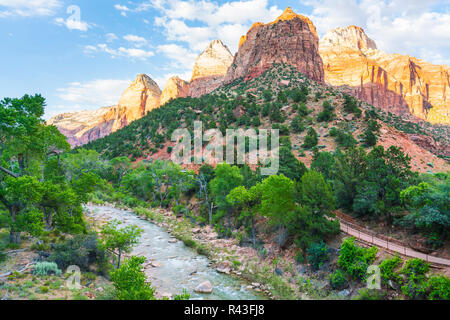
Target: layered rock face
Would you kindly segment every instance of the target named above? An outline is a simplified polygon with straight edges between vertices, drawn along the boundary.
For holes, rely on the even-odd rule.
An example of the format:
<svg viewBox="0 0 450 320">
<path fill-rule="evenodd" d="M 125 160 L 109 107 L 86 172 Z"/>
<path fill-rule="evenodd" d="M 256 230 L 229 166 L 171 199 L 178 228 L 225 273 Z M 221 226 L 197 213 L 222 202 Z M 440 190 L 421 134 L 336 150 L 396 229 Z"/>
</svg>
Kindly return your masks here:
<svg viewBox="0 0 450 320">
<path fill-rule="evenodd" d="M 173 99 L 187 97 L 189 94 L 189 83 L 181 79 L 177 76 L 171 78 L 167 81 L 163 91 L 160 98 L 160 105 L 162 106 L 168 102 Z"/>
<path fill-rule="evenodd" d="M 248 32 L 247 35 L 241 38 L 238 52 L 235 56 L 233 62 L 226 75 L 225 82 L 229 83 L 239 78 L 247 80 L 257 77 L 269 69 L 276 63 L 284 63 L 292 65 L 300 72 L 306 75 L 311 79 L 321 83 L 324 83 L 324 75 L 322 59 L 319 54 L 319 41 L 316 29 L 310 20 L 306 17 L 296 14 L 288 7 L 282 15 L 275 21 L 269 24 L 255 23 Z"/>
<path fill-rule="evenodd" d="M 189 96 L 194 97 L 199 97 L 213 91 L 221 85 L 233 60 L 233 56 L 227 47 L 219 40 L 215 40 L 206 48 L 204 52 L 200 54 L 195 63 L 191 81 L 189 85 Z"/>
<path fill-rule="evenodd" d="M 69 143 L 73 146 L 77 146 L 88 143 L 89 141 L 103 137 L 101 131 L 98 131 L 98 136 L 93 139 L 94 132 L 97 125 L 102 122 L 104 115 L 108 113 L 113 107 L 105 107 L 92 111 L 85 111 L 73 113 L 65 113 L 56 116 L 47 121 L 47 125 L 53 125 L 57 127 L 61 133 L 67 137 Z"/>
<path fill-rule="evenodd" d="M 320 53 L 324 63 L 325 81 L 334 86 L 346 86 L 352 95 L 384 110 L 399 115 L 411 114 L 421 119 L 434 123 L 450 124 L 450 100 L 448 96 L 450 91 L 450 67 L 443 65 L 434 65 L 410 56 L 395 54 L 388 54 L 377 49 L 375 42 L 367 37 L 364 31 L 360 27 L 351 26 L 346 28 L 336 28 L 327 33 L 320 43 Z"/>
<path fill-rule="evenodd" d="M 151 78 L 142 74 L 137 77 L 125 91 L 121 97 L 117 106 L 107 107 L 92 111 L 85 111 L 76 113 L 62 114 L 50 119 L 47 123 L 50 125 L 54 125 L 68 138 L 68 142 L 73 146 L 79 146 L 103 137 L 122 128 L 134 121 L 141 118 L 146 114 L 152 110 L 159 107 L 160 103 L 161 91 L 156 83 Z"/>
</svg>

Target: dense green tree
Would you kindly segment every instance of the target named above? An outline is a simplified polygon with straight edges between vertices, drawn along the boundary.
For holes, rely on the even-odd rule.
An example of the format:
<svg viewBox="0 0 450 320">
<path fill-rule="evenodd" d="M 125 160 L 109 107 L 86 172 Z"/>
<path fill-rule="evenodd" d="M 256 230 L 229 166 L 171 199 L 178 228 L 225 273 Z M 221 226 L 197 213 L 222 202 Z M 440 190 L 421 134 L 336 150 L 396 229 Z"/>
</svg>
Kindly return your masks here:
<svg viewBox="0 0 450 320">
<path fill-rule="evenodd" d="M 307 170 L 305 165 L 297 159 L 289 148 L 285 146 L 281 146 L 279 150 L 279 169 L 278 173 L 284 175 L 290 179 L 293 180 L 299 181 L 303 175 Z"/>
<path fill-rule="evenodd" d="M 450 225 L 450 212 L 449 205 L 450 185 L 447 178 L 433 185 L 425 182 L 407 188 L 400 193 L 401 202 L 411 211 L 403 220 L 403 224 L 414 229 L 422 231 L 428 238 L 431 244 L 435 246 L 440 246 L 449 235 Z"/>
<path fill-rule="evenodd" d="M 211 192 L 216 204 L 218 209 L 217 219 L 225 215 L 227 216 L 228 227 L 231 231 L 231 208 L 226 200 L 226 196 L 228 195 L 230 191 L 239 186 L 243 184 L 243 177 L 238 167 L 234 166 L 225 163 L 217 165 L 215 172 L 215 176 L 213 180 L 211 180 L 210 185 Z"/>
<path fill-rule="evenodd" d="M 256 238 L 255 219 L 258 214 L 261 202 L 261 185 L 260 183 L 247 190 L 244 186 L 240 186 L 230 191 L 226 198 L 228 203 L 232 206 L 240 211 L 239 220 L 243 220 L 246 227 L 251 232 L 247 232 L 251 235 L 252 242 L 254 247 L 256 247 Z"/>
<path fill-rule="evenodd" d="M 277 227 L 279 234 L 278 243 L 281 247 L 286 239 L 286 231 L 291 211 L 295 209 L 295 202 L 294 198 L 295 194 L 295 186 L 293 181 L 281 174 L 282 175 L 274 175 L 269 177 L 262 182 L 261 189 L 261 213 L 269 218 L 269 223 Z"/>
<path fill-rule="evenodd" d="M 111 160 L 110 163 L 113 169 L 113 172 L 114 178 L 111 179 L 120 186 L 123 178 L 126 174 L 130 171 L 132 163 L 128 157 L 120 156 L 122 157 L 117 157 Z"/>
<path fill-rule="evenodd" d="M 143 265 L 145 262 L 145 257 L 140 257 L 132 256 L 130 259 L 126 260 L 124 264 L 119 268 L 111 273 L 111 279 L 114 286 L 116 299 L 121 300 L 154 300 L 155 289 L 151 287 L 151 284 L 147 282 L 147 277 L 143 269 Z"/>
<path fill-rule="evenodd" d="M 311 170 L 304 174 L 301 180 L 301 202 L 302 204 L 311 208 L 314 214 L 326 215 L 330 215 L 335 208 L 335 200 L 332 191 L 331 186 L 326 182 L 321 174 L 313 170 Z"/>
<path fill-rule="evenodd" d="M 313 270 L 318 270 L 325 262 L 329 260 L 328 247 L 322 240 L 321 242 L 313 243 L 310 246 L 307 250 L 307 255 L 308 261 L 310 264 Z"/>
<path fill-rule="evenodd" d="M 322 175 L 325 179 L 327 181 L 331 180 L 333 168 L 335 164 L 334 156 L 332 153 L 328 152 L 316 152 L 314 155 L 313 160 L 311 164 L 311 169 L 321 173 Z"/>
<path fill-rule="evenodd" d="M 135 225 L 131 225 L 123 227 L 121 227 L 122 222 L 118 221 L 111 221 L 102 227 L 101 232 L 103 244 L 104 247 L 117 255 L 117 268 L 119 268 L 121 263 L 122 254 L 130 252 L 133 246 L 139 242 L 139 239 L 143 231 Z"/>
<path fill-rule="evenodd" d="M 315 131 L 313 127 L 310 127 L 307 132 L 307 134 L 304 141 L 303 147 L 307 149 L 310 149 L 318 145 L 318 135 L 316 131 Z"/>
</svg>

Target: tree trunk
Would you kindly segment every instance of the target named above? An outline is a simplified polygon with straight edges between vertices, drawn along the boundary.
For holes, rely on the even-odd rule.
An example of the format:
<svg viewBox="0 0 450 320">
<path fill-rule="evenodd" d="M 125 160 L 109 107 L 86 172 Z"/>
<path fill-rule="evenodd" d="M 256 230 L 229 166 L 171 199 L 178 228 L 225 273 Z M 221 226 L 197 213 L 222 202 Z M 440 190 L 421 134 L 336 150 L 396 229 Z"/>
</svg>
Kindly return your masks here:
<svg viewBox="0 0 450 320">
<path fill-rule="evenodd" d="M 118 258 L 117 269 L 121 268 L 120 267 L 121 261 L 121 257 L 122 253 L 120 249 L 119 248 Z"/>
<path fill-rule="evenodd" d="M 51 210 L 47 211 L 48 210 L 44 207 L 42 207 L 42 210 L 44 214 L 44 218 L 45 228 L 46 231 L 50 231 L 52 228 L 52 212 Z"/>
<path fill-rule="evenodd" d="M 18 209 L 16 206 L 13 206 L 9 208 L 9 209 L 12 225 L 11 227 L 10 225 L 10 233 L 9 242 L 12 244 L 20 244 L 20 232 L 14 230 L 14 224 L 16 220 L 16 217 Z"/>
<path fill-rule="evenodd" d="M 252 237 L 253 247 L 256 248 L 256 235 L 254 222 L 254 218 L 252 216 L 251 221 L 251 227 Z"/>
<path fill-rule="evenodd" d="M 211 225 L 212 227 L 213 213 L 213 203 L 212 203 L 208 206 L 209 214 L 209 225 Z"/>
<path fill-rule="evenodd" d="M 25 171 L 25 159 L 23 154 L 19 154 L 18 157 L 19 166 L 21 171 L 21 174 L 24 175 Z"/>
<path fill-rule="evenodd" d="M 20 237 L 20 232 L 16 231 L 10 230 L 9 240 L 10 244 L 19 245 L 20 245 L 21 240 Z"/>
</svg>

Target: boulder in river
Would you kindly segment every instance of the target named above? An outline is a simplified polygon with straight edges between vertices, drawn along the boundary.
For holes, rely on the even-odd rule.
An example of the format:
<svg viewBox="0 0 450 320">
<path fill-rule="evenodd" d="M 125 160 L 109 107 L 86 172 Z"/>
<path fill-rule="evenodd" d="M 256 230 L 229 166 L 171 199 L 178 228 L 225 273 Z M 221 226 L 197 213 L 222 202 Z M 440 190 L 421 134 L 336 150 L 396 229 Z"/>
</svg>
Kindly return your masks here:
<svg viewBox="0 0 450 320">
<path fill-rule="evenodd" d="M 202 293 L 209 294 L 213 292 L 213 288 L 210 282 L 208 281 L 206 281 L 202 283 L 195 288 L 194 291 L 198 293 Z"/>
<path fill-rule="evenodd" d="M 227 262 L 223 262 L 219 264 L 216 270 L 220 273 L 230 274 L 231 269 L 229 263 Z"/>
</svg>

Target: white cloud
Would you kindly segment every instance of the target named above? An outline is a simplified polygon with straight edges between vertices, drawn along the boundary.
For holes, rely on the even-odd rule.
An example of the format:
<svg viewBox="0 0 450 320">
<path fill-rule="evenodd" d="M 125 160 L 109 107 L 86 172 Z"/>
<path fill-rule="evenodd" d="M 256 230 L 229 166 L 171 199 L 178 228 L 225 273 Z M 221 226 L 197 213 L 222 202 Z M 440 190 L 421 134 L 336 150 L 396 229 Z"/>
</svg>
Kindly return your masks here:
<svg viewBox="0 0 450 320">
<path fill-rule="evenodd" d="M 113 6 L 115 7 L 114 8 L 119 11 L 120 11 L 121 15 L 123 16 L 127 16 L 127 12 L 132 11 L 126 6 L 117 4 Z"/>
<path fill-rule="evenodd" d="M 97 44 L 96 46 L 88 45 L 84 47 L 84 52 L 91 55 L 100 52 L 108 53 L 112 58 L 121 57 L 125 57 L 135 59 L 144 60 L 155 55 L 152 51 L 147 51 L 142 49 L 134 48 L 130 48 L 120 47 L 117 49 L 110 48 L 107 44 Z"/>
<path fill-rule="evenodd" d="M 172 60 L 173 66 L 174 68 L 193 69 L 194 62 L 198 55 L 195 53 L 187 49 L 182 46 L 175 44 L 168 44 L 166 45 L 162 45 L 158 46 L 158 51 L 162 53 L 167 57 Z"/>
<path fill-rule="evenodd" d="M 68 87 L 56 89 L 60 93 L 56 95 L 64 101 L 71 102 L 82 105 L 86 108 L 93 107 L 97 108 L 103 106 L 107 106 L 117 104 L 117 103 L 125 89 L 129 86 L 131 80 L 127 79 L 123 80 L 109 79 L 97 79 L 85 82 L 77 82 L 69 83 Z"/>
<path fill-rule="evenodd" d="M 62 6 L 62 2 L 59 0 L 0 0 L 0 18 L 10 16 L 21 16 L 25 17 L 34 16 L 50 16 L 55 14 L 56 10 Z"/>
<path fill-rule="evenodd" d="M 232 52 L 237 51 L 240 37 L 245 34 L 253 23 L 259 21 L 264 22 L 268 22 L 273 20 L 281 14 L 282 10 L 275 6 L 268 7 L 268 0 L 257 0 L 237 1 L 229 2 L 219 5 L 215 2 L 205 0 L 201 1 L 160 0 L 156 1 L 152 1 L 153 7 L 161 12 L 162 16 L 155 18 L 155 25 L 164 27 L 168 37 L 168 40 L 186 42 L 192 50 L 199 52 L 203 50 L 208 44 L 212 40 L 219 38 L 229 47 Z M 200 24 L 202 26 L 191 26 L 192 23 Z"/>
<path fill-rule="evenodd" d="M 163 90 L 166 84 L 168 79 L 172 77 L 177 76 L 183 80 L 187 81 L 191 81 L 190 80 L 192 76 L 192 70 L 188 70 L 188 71 L 181 73 L 176 73 L 178 74 L 172 73 L 168 73 L 158 77 L 154 77 L 150 75 L 150 76 L 158 85 L 161 89 L 162 90 Z"/>
<path fill-rule="evenodd" d="M 91 26 L 90 24 L 84 21 L 68 18 L 66 21 L 62 18 L 56 18 L 55 21 L 58 25 L 67 27 L 70 31 L 71 30 L 87 31 Z"/>
<path fill-rule="evenodd" d="M 136 47 L 140 47 L 146 44 L 147 44 L 147 40 L 145 38 L 135 35 L 127 34 L 129 35 L 124 36 L 123 39 L 129 42 L 132 42 Z"/>
<path fill-rule="evenodd" d="M 356 25 L 364 28 L 366 32 L 377 44 L 378 48 L 389 53 L 395 53 L 408 54 L 435 63 L 448 63 L 450 59 L 450 17 L 448 1 L 441 1 L 433 0 L 429 1 L 415 0 L 406 1 L 398 0 L 385 1 L 373 0 L 310 0 L 303 3 L 312 7 L 314 12 L 309 16 L 318 29 L 319 35 L 323 36 L 328 31 L 336 27 L 345 27 L 349 25 Z M 432 11 L 437 4 L 448 8 L 442 12 Z M 447 3 L 446 7 L 443 3 Z"/>
<path fill-rule="evenodd" d="M 107 33 L 105 36 L 107 42 L 115 42 L 113 41 L 118 40 L 118 37 L 113 33 Z"/>
</svg>

